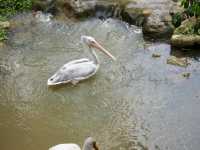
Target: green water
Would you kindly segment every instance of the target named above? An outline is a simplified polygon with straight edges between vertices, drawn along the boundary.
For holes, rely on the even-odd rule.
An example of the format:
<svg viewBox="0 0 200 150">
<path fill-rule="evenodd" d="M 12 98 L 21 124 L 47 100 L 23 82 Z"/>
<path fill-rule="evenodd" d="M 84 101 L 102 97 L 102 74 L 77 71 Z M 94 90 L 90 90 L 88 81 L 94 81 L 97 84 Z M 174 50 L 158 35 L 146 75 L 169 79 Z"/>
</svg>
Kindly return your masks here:
<svg viewBox="0 0 200 150">
<path fill-rule="evenodd" d="M 44 22 L 39 19 L 35 18 L 30 14 L 15 16 L 12 21 L 14 25 L 9 35 L 10 39 L 6 47 L 0 48 L 0 142 L 0 150 L 44 150 L 55 144 L 73 142 L 82 145 L 84 140 L 87 136 L 91 136 L 95 137 L 101 150 L 141 150 L 166 149 L 181 150 L 185 149 L 198 150 L 200 145 L 200 129 L 199 125 L 200 121 L 200 84 L 199 86 L 200 78 L 200 63 L 192 58 L 188 58 L 191 64 L 186 68 L 182 68 L 166 64 L 166 60 L 170 53 L 170 45 L 163 43 L 150 44 L 146 45 L 143 39 L 143 35 L 137 27 L 130 27 L 126 24 L 116 20 L 110 19 L 103 21 L 92 19 L 81 22 L 63 21 L 59 21 L 53 20 L 48 22 Z M 80 41 L 80 35 L 89 35 L 93 36 L 119 60 L 113 62 L 101 53 L 98 53 L 101 61 L 101 67 L 97 74 L 93 77 L 80 83 L 76 86 L 68 84 L 54 88 L 48 88 L 46 84 L 49 77 L 65 63 L 73 59 L 90 57 L 89 51 Z M 192 73 L 189 79 L 184 78 L 180 73 L 188 72 Z M 161 58 L 152 58 L 152 53 L 161 53 Z"/>
</svg>

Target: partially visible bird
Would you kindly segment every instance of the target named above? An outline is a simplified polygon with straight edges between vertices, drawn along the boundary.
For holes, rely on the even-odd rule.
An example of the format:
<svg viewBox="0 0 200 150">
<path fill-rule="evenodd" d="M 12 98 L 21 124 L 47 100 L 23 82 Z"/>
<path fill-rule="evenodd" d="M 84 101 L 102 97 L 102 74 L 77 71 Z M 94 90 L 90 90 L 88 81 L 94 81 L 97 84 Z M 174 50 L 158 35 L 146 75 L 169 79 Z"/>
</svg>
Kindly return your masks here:
<svg viewBox="0 0 200 150">
<path fill-rule="evenodd" d="M 98 71 L 100 64 L 98 57 L 94 50 L 91 48 L 95 48 L 101 51 L 108 56 L 114 60 L 116 60 L 116 58 L 111 54 L 96 41 L 93 37 L 89 36 L 81 36 L 81 41 L 86 44 L 87 44 L 92 55 L 94 60 L 90 60 L 86 58 L 84 58 L 76 60 L 71 61 L 63 65 L 53 76 L 48 79 L 47 84 L 47 85 L 52 86 L 50 85 L 55 85 L 67 83 L 77 84 L 79 81 L 87 79 L 94 75 Z"/>
<path fill-rule="evenodd" d="M 79 145 L 71 143 L 67 144 L 59 144 L 54 146 L 48 149 L 51 150 L 81 150 L 81 147 L 80 149 Z M 90 137 L 89 137 L 85 140 L 82 150 L 99 150 L 99 149 L 94 138 Z"/>
</svg>

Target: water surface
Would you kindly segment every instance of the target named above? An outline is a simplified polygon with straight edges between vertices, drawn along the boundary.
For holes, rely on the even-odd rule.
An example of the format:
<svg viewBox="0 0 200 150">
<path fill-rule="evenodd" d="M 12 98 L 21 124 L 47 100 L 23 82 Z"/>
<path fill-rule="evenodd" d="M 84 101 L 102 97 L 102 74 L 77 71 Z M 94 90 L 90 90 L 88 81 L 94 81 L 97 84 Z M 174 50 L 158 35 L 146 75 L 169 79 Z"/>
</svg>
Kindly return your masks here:
<svg viewBox="0 0 200 150">
<path fill-rule="evenodd" d="M 169 55 L 171 50 L 170 45 L 163 43 L 149 44 L 145 44 L 141 30 L 134 26 L 130 26 L 118 20 L 110 19 L 103 21 L 96 19 L 90 19 L 82 22 L 62 21 L 53 20 L 51 21 L 45 21 L 40 18 L 35 18 L 30 14 L 25 15 L 21 14 L 13 18 L 13 28 L 10 34 L 10 39 L 6 47 L 0 48 L 0 144 L 0 149 L 5 150 L 15 149 L 16 150 L 44 150 L 53 145 L 60 143 L 74 142 L 82 145 L 84 139 L 88 136 L 94 136 L 97 140 L 102 150 L 142 150 L 165 149 L 182 150 L 187 149 L 198 150 L 200 138 L 200 119 L 199 115 L 200 111 L 200 92 L 199 88 L 200 74 L 199 62 L 191 58 L 187 58 L 191 64 L 186 68 L 182 68 L 166 64 L 166 60 Z M 101 67 L 97 74 L 93 77 L 75 86 L 69 84 L 53 88 L 48 88 L 46 84 L 48 78 L 61 66 L 65 63 L 74 59 L 87 57 L 91 58 L 88 50 L 80 41 L 80 36 L 85 34 L 93 36 L 119 60 L 113 62 L 103 54 L 98 52 L 101 62 Z M 152 58 L 152 53 L 157 53 L 161 54 L 161 58 Z M 190 72 L 191 76 L 187 79 L 180 74 Z"/>
</svg>

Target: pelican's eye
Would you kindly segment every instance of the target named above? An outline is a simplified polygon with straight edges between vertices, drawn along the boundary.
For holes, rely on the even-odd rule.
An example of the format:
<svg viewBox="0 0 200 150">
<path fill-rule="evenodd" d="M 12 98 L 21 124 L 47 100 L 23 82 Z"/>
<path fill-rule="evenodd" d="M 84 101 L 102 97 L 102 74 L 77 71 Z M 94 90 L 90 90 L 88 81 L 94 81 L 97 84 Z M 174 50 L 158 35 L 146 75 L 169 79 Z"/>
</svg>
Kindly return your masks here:
<svg viewBox="0 0 200 150">
<path fill-rule="evenodd" d="M 91 44 L 95 44 L 95 41 L 91 41 Z"/>
<path fill-rule="evenodd" d="M 50 81 L 53 81 L 53 78 L 51 78 Z"/>
</svg>

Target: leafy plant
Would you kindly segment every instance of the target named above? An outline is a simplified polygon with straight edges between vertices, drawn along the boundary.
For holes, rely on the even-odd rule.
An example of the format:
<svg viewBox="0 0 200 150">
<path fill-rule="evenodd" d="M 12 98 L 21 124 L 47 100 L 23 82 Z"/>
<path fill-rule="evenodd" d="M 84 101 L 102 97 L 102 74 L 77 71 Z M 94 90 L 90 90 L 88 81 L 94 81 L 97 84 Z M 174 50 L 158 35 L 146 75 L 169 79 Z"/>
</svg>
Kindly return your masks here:
<svg viewBox="0 0 200 150">
<path fill-rule="evenodd" d="M 196 17 L 200 16 L 200 1 L 198 0 L 181 0 L 181 5 L 186 9 L 186 13 L 190 16 L 196 16 Z"/>
<path fill-rule="evenodd" d="M 172 17 L 172 24 L 176 27 L 180 26 L 183 19 L 181 13 L 177 12 L 179 13 L 174 14 Z"/>
<path fill-rule="evenodd" d="M 6 19 L 12 15 L 13 15 L 18 12 L 21 11 L 27 10 L 31 9 L 32 5 L 32 1 L 34 0 L 0 0 L 0 21 L 6 21 Z M 0 28 L 0 41 L 3 41 L 7 39 L 7 30 L 5 29 Z"/>
<path fill-rule="evenodd" d="M 16 13 L 16 12 L 30 9 L 32 6 L 32 0 L 0 0 L 0 16 L 8 17 Z"/>
<path fill-rule="evenodd" d="M 7 33 L 5 29 L 1 29 L 0 27 L 0 41 L 3 41 L 7 39 Z"/>
</svg>

